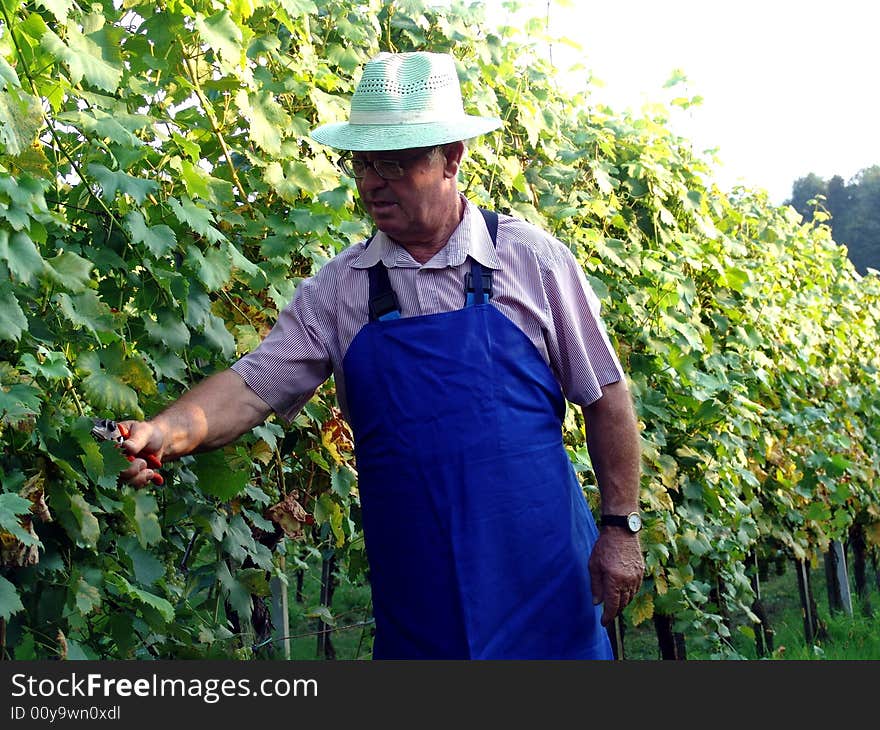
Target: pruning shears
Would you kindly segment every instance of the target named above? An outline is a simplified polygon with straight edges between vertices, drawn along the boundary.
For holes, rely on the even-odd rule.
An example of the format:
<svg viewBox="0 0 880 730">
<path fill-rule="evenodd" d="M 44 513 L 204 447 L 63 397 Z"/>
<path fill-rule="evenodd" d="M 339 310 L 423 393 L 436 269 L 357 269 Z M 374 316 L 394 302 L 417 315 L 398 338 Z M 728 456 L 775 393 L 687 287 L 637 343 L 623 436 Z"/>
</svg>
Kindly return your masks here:
<svg viewBox="0 0 880 730">
<path fill-rule="evenodd" d="M 99 440 L 106 441 L 113 441 L 114 443 L 121 444 L 128 438 L 129 433 L 127 428 L 110 419 L 98 418 L 100 419 L 94 419 L 91 431 L 92 435 Z M 162 466 L 161 462 L 157 456 L 153 453 L 143 453 L 139 455 L 145 459 L 150 468 L 157 469 Z M 160 485 L 164 484 L 164 479 L 160 474 L 156 473 L 151 479 L 156 485 Z M 128 454 L 124 454 L 128 461 L 133 461 L 135 457 Z"/>
</svg>

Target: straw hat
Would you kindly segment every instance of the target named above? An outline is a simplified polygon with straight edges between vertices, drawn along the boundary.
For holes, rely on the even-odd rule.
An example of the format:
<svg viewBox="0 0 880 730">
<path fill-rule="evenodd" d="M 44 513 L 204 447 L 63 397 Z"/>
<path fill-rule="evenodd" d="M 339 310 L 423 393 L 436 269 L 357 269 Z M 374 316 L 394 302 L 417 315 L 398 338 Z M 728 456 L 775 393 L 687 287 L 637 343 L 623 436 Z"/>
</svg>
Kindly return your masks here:
<svg viewBox="0 0 880 730">
<path fill-rule="evenodd" d="M 312 131 L 311 136 L 316 141 L 338 149 L 354 151 L 376 151 L 427 147 L 472 138 L 496 129 L 502 125 L 501 119 L 468 115 L 464 113 L 460 87 L 452 55 L 426 52 L 389 53 L 381 52 L 367 63 L 352 98 L 348 122 L 325 124 Z"/>
</svg>

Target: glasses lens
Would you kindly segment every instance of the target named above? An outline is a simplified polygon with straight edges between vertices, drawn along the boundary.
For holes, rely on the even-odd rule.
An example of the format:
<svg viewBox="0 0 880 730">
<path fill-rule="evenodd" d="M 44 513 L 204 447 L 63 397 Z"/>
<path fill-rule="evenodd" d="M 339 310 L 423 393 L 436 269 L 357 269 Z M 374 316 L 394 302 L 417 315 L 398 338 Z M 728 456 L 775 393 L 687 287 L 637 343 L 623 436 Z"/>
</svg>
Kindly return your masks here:
<svg viewBox="0 0 880 730">
<path fill-rule="evenodd" d="M 400 162 L 396 160 L 376 160 L 372 163 L 374 169 L 381 178 L 392 180 L 400 179 L 404 176 L 405 171 Z"/>
<path fill-rule="evenodd" d="M 408 163 L 432 153 L 437 147 L 432 147 L 413 156 L 400 160 L 379 159 L 372 162 L 358 157 L 341 156 L 337 161 L 337 165 L 346 175 L 359 179 L 364 177 L 368 167 L 372 167 L 376 174 L 386 180 L 397 180 L 403 178 L 406 172 L 403 163 Z"/>
<path fill-rule="evenodd" d="M 337 159 L 337 166 L 342 172 L 348 176 L 357 178 L 363 176 L 363 165 L 361 161 L 354 160 L 350 157 L 342 156 Z M 362 164 L 355 164 L 359 162 Z"/>
</svg>

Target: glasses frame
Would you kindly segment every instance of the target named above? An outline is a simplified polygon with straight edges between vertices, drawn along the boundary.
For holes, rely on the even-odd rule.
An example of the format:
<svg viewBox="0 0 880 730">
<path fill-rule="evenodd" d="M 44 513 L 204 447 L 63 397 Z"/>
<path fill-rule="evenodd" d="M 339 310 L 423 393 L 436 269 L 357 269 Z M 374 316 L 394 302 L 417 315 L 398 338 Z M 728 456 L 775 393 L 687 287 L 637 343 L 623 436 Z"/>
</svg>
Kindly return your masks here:
<svg viewBox="0 0 880 730">
<path fill-rule="evenodd" d="M 409 164 L 434 153 L 442 145 L 436 145 L 425 149 L 409 157 L 397 159 L 378 159 L 370 161 L 365 159 L 352 157 L 350 151 L 342 155 L 336 161 L 337 167 L 346 175 L 355 179 L 364 179 L 368 168 L 372 168 L 379 177 L 385 180 L 400 180 L 406 175 L 406 169 Z"/>
</svg>

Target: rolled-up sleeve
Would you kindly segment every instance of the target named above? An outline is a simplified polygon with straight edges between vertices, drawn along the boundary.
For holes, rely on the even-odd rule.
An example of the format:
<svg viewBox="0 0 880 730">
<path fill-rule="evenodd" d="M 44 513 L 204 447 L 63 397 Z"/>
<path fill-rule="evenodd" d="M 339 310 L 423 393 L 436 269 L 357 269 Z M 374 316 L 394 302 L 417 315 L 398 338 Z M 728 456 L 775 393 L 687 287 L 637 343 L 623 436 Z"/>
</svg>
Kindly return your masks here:
<svg viewBox="0 0 880 730">
<path fill-rule="evenodd" d="M 290 421 L 332 372 L 331 359 L 327 342 L 328 335 L 319 324 L 316 279 L 305 279 L 298 287 L 292 300 L 282 311 L 276 324 L 258 347 L 232 365 L 232 369 L 278 414 Z"/>
<path fill-rule="evenodd" d="M 551 314 L 552 325 L 547 334 L 548 355 L 567 399 L 577 405 L 586 406 L 601 398 L 601 387 L 624 379 L 624 373 L 601 317 L 600 302 L 573 255 L 565 247 L 548 261 L 543 273 L 543 284 Z"/>
</svg>

